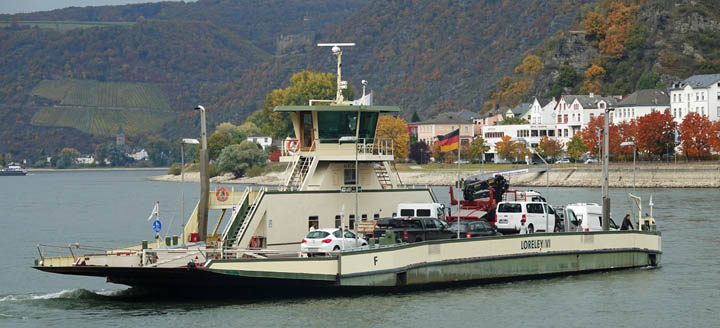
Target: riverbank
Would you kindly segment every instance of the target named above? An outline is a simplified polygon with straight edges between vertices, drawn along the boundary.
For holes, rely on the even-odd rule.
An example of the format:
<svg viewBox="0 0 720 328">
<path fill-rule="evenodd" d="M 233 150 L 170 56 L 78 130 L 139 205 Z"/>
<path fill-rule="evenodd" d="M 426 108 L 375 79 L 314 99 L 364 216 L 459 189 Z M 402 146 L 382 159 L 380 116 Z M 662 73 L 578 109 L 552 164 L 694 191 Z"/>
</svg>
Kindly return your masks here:
<svg viewBox="0 0 720 328">
<path fill-rule="evenodd" d="M 684 163 L 680 164 L 643 164 L 636 167 L 635 186 L 642 188 L 715 188 L 720 187 L 720 165 L 714 164 L 701 164 Z M 573 165 L 560 167 L 551 167 L 549 178 L 550 186 L 561 187 L 600 187 L 602 174 L 600 166 Z M 457 179 L 458 174 L 456 170 L 448 169 L 425 169 L 419 166 L 415 166 L 408 169 L 399 170 L 398 174 L 403 184 L 410 185 L 426 185 L 437 186 L 452 185 Z M 273 172 L 257 177 L 245 177 L 236 179 L 230 173 L 210 179 L 212 183 L 272 185 L 279 185 L 285 182 L 283 172 Z M 618 163 L 609 166 L 609 183 L 611 187 L 620 187 L 631 188 L 633 184 L 633 164 Z M 530 173 L 508 177 L 512 186 L 542 187 L 546 185 L 546 173 Z M 150 181 L 181 182 L 181 176 L 167 175 L 148 177 Z M 191 172 L 185 174 L 185 182 L 199 182 L 199 172 Z M 464 170 L 460 169 L 460 178 L 481 173 L 481 170 Z M 510 170 L 522 166 L 509 166 L 503 170 Z"/>
<path fill-rule="evenodd" d="M 28 173 L 37 172 L 53 172 L 76 171 L 162 171 L 167 172 L 169 168 L 167 167 L 156 167 L 134 168 L 119 167 L 105 168 L 98 167 L 94 168 L 70 168 L 66 169 L 48 168 L 27 168 Z"/>
</svg>

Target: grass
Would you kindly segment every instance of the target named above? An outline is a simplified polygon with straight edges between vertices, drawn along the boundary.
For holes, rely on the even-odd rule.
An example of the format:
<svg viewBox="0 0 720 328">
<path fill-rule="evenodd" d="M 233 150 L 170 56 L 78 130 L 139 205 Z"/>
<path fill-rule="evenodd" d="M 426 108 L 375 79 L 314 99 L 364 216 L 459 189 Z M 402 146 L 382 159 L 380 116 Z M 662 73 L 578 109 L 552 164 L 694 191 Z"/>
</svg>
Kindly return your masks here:
<svg viewBox="0 0 720 328">
<path fill-rule="evenodd" d="M 70 127 L 92 134 L 106 136 L 113 136 L 121 124 L 127 135 L 134 135 L 153 131 L 175 118 L 160 86 L 155 84 L 145 83 L 111 82 L 101 82 L 90 80 L 43 80 L 31 91 L 32 95 L 59 101 L 59 106 L 42 108 L 32 118 L 32 124 L 43 126 Z"/>
</svg>

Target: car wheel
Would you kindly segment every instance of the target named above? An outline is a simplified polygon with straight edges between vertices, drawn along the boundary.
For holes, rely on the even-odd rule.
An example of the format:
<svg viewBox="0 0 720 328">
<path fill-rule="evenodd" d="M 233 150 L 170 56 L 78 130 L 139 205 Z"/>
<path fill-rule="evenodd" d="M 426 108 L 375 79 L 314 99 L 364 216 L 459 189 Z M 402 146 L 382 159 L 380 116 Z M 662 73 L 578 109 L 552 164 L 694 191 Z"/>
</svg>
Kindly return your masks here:
<svg viewBox="0 0 720 328">
<path fill-rule="evenodd" d="M 312 253 L 307 253 L 307 257 L 309 258 L 314 256 L 313 255 Z"/>
<path fill-rule="evenodd" d="M 334 252 L 340 251 L 340 247 L 336 245 L 333 249 Z"/>
<path fill-rule="evenodd" d="M 368 246 L 368 244 L 366 243 L 362 243 L 361 246 L 362 247 Z"/>
<path fill-rule="evenodd" d="M 530 234 L 534 233 L 534 227 L 531 223 L 528 227 L 528 234 Z"/>
</svg>

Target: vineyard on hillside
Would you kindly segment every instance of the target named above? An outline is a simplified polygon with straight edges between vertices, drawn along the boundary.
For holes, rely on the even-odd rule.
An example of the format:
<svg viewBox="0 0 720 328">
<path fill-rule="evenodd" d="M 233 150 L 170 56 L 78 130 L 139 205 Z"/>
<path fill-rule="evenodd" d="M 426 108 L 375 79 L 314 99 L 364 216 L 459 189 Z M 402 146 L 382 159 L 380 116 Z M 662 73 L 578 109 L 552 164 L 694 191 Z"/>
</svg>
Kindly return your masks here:
<svg viewBox="0 0 720 328">
<path fill-rule="evenodd" d="M 159 85 L 146 83 L 102 82 L 88 80 L 46 80 L 39 83 L 32 91 L 33 95 L 58 101 L 54 107 L 45 107 L 36 112 L 32 119 L 32 124 L 41 126 L 70 127 L 92 134 L 106 136 L 114 135 L 121 124 L 127 135 L 133 135 L 150 132 L 158 129 L 175 118 L 162 90 Z"/>
</svg>

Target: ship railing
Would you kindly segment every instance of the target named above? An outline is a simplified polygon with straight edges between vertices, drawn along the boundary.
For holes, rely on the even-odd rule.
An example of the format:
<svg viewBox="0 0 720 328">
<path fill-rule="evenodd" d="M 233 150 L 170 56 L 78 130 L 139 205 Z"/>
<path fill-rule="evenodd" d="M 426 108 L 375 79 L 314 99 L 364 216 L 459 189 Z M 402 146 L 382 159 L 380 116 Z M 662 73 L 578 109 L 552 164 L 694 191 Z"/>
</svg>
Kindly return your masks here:
<svg viewBox="0 0 720 328">
<path fill-rule="evenodd" d="M 328 138 L 314 139 L 310 147 L 303 147 L 298 151 L 292 153 L 285 142 L 282 146 L 282 156 L 298 156 L 305 152 L 313 152 L 318 149 L 319 145 L 330 144 L 335 144 L 337 145 L 357 143 L 357 153 L 363 155 L 390 155 L 394 156 L 394 140 L 391 138 L 356 138 L 352 136 L 345 136 L 347 137 L 333 138 Z"/>
<path fill-rule="evenodd" d="M 118 252 L 138 252 L 138 249 L 126 248 L 110 248 L 98 246 L 81 245 L 78 243 L 74 243 L 66 246 L 42 244 L 37 244 L 37 248 L 40 258 L 39 264 L 47 264 L 46 259 L 53 259 L 54 262 L 63 262 L 72 261 L 69 263 L 74 263 L 79 257 L 86 256 L 90 254 L 99 255 L 106 255 Z"/>
</svg>

